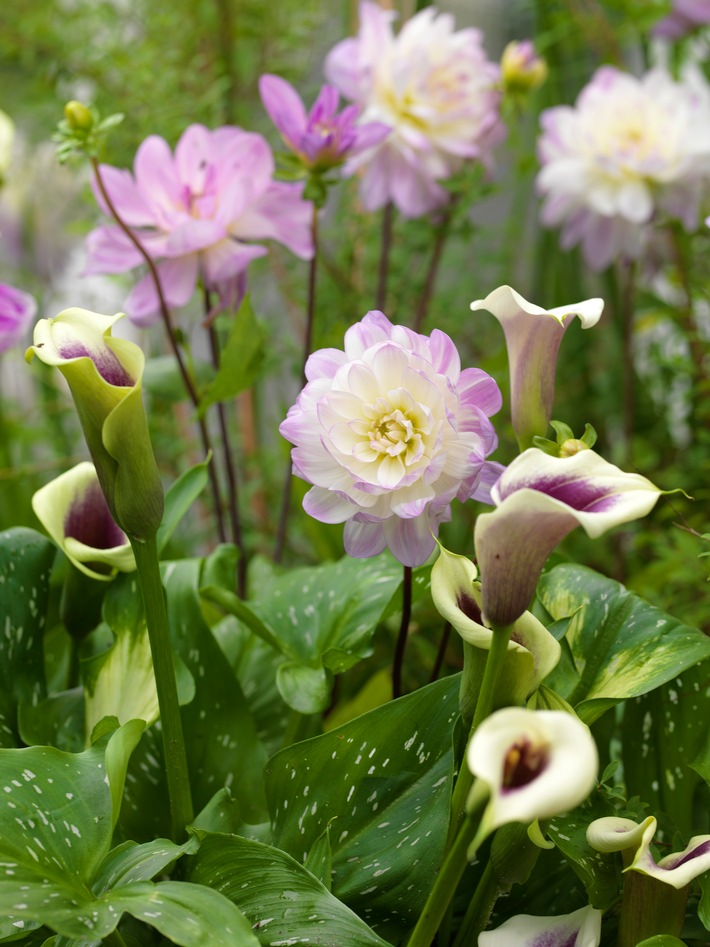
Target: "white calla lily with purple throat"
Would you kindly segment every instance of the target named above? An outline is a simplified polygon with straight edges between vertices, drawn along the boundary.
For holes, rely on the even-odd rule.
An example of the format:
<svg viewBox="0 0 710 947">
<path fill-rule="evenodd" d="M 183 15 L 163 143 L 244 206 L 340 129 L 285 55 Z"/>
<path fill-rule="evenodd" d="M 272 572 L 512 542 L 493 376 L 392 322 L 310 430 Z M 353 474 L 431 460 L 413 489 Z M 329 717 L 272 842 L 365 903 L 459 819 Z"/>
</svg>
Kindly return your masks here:
<svg viewBox="0 0 710 947">
<path fill-rule="evenodd" d="M 492 931 L 481 933 L 478 940 L 479 947 L 509 947 L 513 944 L 517 947 L 598 947 L 601 939 L 601 926 L 602 912 L 589 905 L 569 914 L 560 916 L 548 916 L 518 915 L 509 919 L 498 928 Z"/>
<path fill-rule="evenodd" d="M 590 450 L 583 450 L 571 457 L 553 457 L 536 448 L 530 448 L 514 460 L 490 492 L 497 509 L 478 517 L 475 528 L 475 547 L 482 578 L 482 600 L 484 617 L 493 625 L 509 625 L 526 610 L 532 598 L 545 561 L 559 542 L 576 526 L 581 525 L 590 537 L 596 538 L 611 528 L 649 514 L 662 492 L 644 476 L 622 471 Z"/>
</svg>

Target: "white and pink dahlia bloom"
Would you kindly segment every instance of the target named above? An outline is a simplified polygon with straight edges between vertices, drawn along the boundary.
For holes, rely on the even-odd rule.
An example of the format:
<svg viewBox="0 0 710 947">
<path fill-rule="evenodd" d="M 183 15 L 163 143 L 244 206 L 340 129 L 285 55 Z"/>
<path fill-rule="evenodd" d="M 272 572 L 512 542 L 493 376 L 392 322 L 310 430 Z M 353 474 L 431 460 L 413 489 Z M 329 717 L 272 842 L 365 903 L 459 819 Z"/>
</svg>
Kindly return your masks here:
<svg viewBox="0 0 710 947">
<path fill-rule="evenodd" d="M 586 263 L 597 271 L 619 258 L 638 259 L 651 233 L 649 225 L 665 217 L 680 220 L 688 231 L 697 227 L 700 202 L 710 185 L 710 88 L 698 72 L 677 81 L 659 67 L 639 79 L 609 66 L 600 68 L 580 94 L 574 107 L 561 106 L 546 110 L 541 117 L 542 133 L 537 145 L 541 167 L 536 184 L 543 198 L 542 221 L 547 227 L 562 227 L 562 246 L 566 249 L 580 243 Z"/>
<path fill-rule="evenodd" d="M 224 298 L 242 294 L 246 269 L 251 261 L 268 253 L 260 241 L 273 239 L 287 246 L 295 254 L 308 260 L 313 254 L 311 229 L 312 205 L 302 199 L 303 185 L 273 181 L 274 158 L 264 137 L 228 125 L 212 131 L 199 124 L 189 126 L 179 140 L 173 154 L 164 138 L 151 134 L 138 148 L 132 172 L 101 165 L 101 173 L 107 191 L 120 217 L 136 234 L 156 265 L 168 306 L 185 306 L 194 292 L 198 280 Z M 143 257 L 116 223 L 98 227 L 89 234 L 87 273 L 121 273 L 144 263 Z M 159 299 L 150 273 L 137 283 L 124 305 L 129 318 L 144 326 L 159 319 Z M 103 211 L 110 216 L 109 208 L 95 185 L 95 196 Z"/>
<path fill-rule="evenodd" d="M 306 366 L 307 383 L 279 430 L 295 446 L 292 452 L 294 474 L 314 485 L 304 498 L 304 510 L 323 523 L 345 522 L 344 539 L 346 552 L 355 557 L 370 557 L 388 548 L 404 566 L 420 566 L 433 551 L 439 524 L 450 519 L 451 500 L 480 499 L 490 503 L 490 490 L 503 468 L 485 458 L 497 447 L 497 438 L 489 417 L 501 408 L 501 396 L 495 381 L 479 368 L 461 369 L 457 348 L 446 334 L 437 329 L 428 337 L 391 323 L 380 311 L 372 311 L 345 333 L 344 350 L 324 349 L 311 355 Z"/>
<path fill-rule="evenodd" d="M 406 217 L 418 217 L 446 203 L 449 193 L 440 185 L 469 160 L 478 160 L 490 166 L 492 149 L 505 135 L 500 116 L 499 66 L 487 60 L 479 30 L 471 29 L 456 31 L 453 17 L 428 6 L 407 21 L 396 36 L 392 28 L 393 13 L 368 0 L 361 0 L 359 35 L 336 44 L 325 61 L 325 76 L 342 94 L 362 107 L 361 123 L 380 122 L 393 128 L 391 134 L 375 148 L 347 162 L 345 172 L 362 168 L 361 195 L 366 210 L 375 210 L 392 201 Z"/>
</svg>

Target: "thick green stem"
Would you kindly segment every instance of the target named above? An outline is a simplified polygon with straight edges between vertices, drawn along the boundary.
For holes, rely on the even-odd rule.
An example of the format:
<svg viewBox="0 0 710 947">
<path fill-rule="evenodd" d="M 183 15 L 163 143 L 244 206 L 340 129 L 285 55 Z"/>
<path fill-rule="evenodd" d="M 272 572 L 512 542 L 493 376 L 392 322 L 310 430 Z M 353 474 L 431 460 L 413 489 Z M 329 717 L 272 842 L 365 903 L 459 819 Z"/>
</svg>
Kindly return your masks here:
<svg viewBox="0 0 710 947">
<path fill-rule="evenodd" d="M 496 901 L 501 891 L 500 887 L 494 877 L 492 862 L 489 860 L 469 905 L 455 941 L 452 947 L 466 947 L 471 944 L 477 943 L 478 934 L 484 930 Z"/>
<path fill-rule="evenodd" d="M 437 877 L 421 915 L 406 947 L 430 947 L 466 867 L 475 852 L 470 850 L 476 836 L 479 821 L 477 813 L 470 813 L 466 817 Z"/>
<path fill-rule="evenodd" d="M 478 727 L 490 714 L 493 708 L 497 686 L 504 663 L 512 630 L 512 626 L 493 627 L 491 647 L 488 653 L 485 669 L 469 735 L 467 746 Z M 449 832 L 449 843 L 450 845 L 463 815 L 468 795 L 473 784 L 473 776 L 464 760 L 457 777 L 452 798 L 452 817 Z"/>
<path fill-rule="evenodd" d="M 159 566 L 156 539 L 152 537 L 144 542 L 131 539 L 144 606 L 154 670 L 161 722 L 164 752 L 171 816 L 173 839 L 179 842 L 184 838 L 185 828 L 193 819 L 193 812 L 185 746 L 183 735 L 167 613 Z"/>
</svg>

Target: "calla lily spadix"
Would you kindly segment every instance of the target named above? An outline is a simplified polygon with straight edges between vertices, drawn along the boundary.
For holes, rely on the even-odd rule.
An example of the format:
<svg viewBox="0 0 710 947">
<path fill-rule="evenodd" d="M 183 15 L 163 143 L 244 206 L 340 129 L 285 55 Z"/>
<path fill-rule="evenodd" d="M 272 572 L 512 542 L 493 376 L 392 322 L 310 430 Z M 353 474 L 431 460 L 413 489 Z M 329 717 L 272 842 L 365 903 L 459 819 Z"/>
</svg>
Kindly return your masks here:
<svg viewBox="0 0 710 947">
<path fill-rule="evenodd" d="M 94 466 L 88 462 L 83 462 L 49 482 L 32 496 L 32 509 L 51 537 L 76 567 L 91 578 L 106 581 L 113 577 L 117 571 L 127 572 L 135 570 L 135 562 L 129 541 L 125 534 L 114 522 L 101 489 Z"/>
<path fill-rule="evenodd" d="M 481 589 L 475 565 L 465 557 L 453 554 L 439 544 L 439 557 L 432 568 L 431 581 L 432 599 L 437 610 L 452 626 L 468 646 L 476 650 L 466 655 L 481 655 L 481 672 L 495 632 L 483 624 L 481 613 Z M 561 645 L 531 612 L 524 612 L 515 622 L 508 642 L 506 660 L 500 676 L 500 687 L 505 690 L 506 703 L 522 703 L 557 665 L 561 652 Z"/>
<path fill-rule="evenodd" d="M 589 905 L 567 915 L 542 917 L 530 915 L 518 915 L 509 919 L 495 930 L 481 933 L 478 939 L 479 947 L 560 947 L 596 947 L 600 944 L 602 912 Z"/>
<path fill-rule="evenodd" d="M 683 851 L 666 855 L 657 862 L 650 849 L 657 827 L 657 820 L 651 815 L 640 824 L 628 819 L 609 817 L 596 820 L 588 826 L 587 839 L 591 847 L 603 852 L 623 851 L 626 872 L 635 871 L 653 878 L 678 890 L 682 889 L 697 877 L 710 869 L 710 835 L 694 836 Z"/>
<path fill-rule="evenodd" d="M 540 574 L 548 557 L 555 547 L 571 530 L 580 525 L 590 537 L 596 538 L 611 528 L 644 516 L 653 508 L 662 491 L 640 474 L 627 473 L 609 463 L 591 450 L 583 450 L 570 457 L 553 457 L 536 448 L 530 448 L 513 461 L 493 487 L 491 494 L 496 509 L 477 518 L 474 535 L 476 552 L 482 578 L 482 600 L 484 619 L 494 625 L 510 625 L 527 609 L 533 597 Z"/>
<path fill-rule="evenodd" d="M 69 385 L 88 447 L 108 506 L 115 523 L 131 538 L 141 539 L 155 534 L 161 522 L 163 510 L 163 491 L 151 445 L 141 388 L 145 360 L 142 350 L 131 341 L 111 336 L 112 325 L 124 314 L 107 316 L 76 308 L 63 310 L 56 318 L 39 320 L 34 331 L 34 344 L 25 354 L 29 362 L 35 355 L 46 364 L 59 368 Z"/>
<path fill-rule="evenodd" d="M 588 728 L 575 715 L 562 711 L 537 711 L 514 707 L 507 707 L 497 711 L 485 720 L 475 732 L 467 749 L 467 763 L 470 770 L 489 789 L 490 797 L 481 820 L 479 835 L 488 834 L 500 826 L 513 822 L 529 823 L 551 817 L 573 809 L 587 797 L 596 783 L 598 760 L 596 745 Z M 475 795 L 478 788 L 475 784 L 470 797 Z"/>
<path fill-rule="evenodd" d="M 486 298 L 470 303 L 471 310 L 487 310 L 497 318 L 503 327 L 508 354 L 511 388 L 511 410 L 513 427 L 522 449 L 531 446 L 533 436 L 545 436 L 552 415 L 557 357 L 561 340 L 576 315 L 585 329 L 594 326 L 600 318 L 604 304 L 602 299 L 596 298 L 548 310 L 529 302 L 509 286 L 504 285 L 491 292 Z"/>
</svg>

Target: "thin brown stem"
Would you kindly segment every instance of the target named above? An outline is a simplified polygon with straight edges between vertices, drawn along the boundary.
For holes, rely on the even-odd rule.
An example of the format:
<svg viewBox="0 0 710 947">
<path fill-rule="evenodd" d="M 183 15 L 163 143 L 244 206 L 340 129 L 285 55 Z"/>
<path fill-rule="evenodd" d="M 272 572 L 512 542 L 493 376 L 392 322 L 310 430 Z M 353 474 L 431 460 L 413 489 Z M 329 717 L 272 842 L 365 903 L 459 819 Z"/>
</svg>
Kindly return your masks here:
<svg viewBox="0 0 710 947">
<path fill-rule="evenodd" d="M 189 373 L 178 344 L 170 310 L 167 304 L 155 262 L 131 228 L 124 222 L 117 210 L 105 186 L 97 159 L 91 156 L 90 160 L 98 188 L 111 215 L 116 223 L 139 252 L 147 266 L 155 287 L 159 302 L 159 308 L 171 348 L 176 360 L 185 389 L 195 409 L 199 408 L 200 398 L 192 378 Z M 219 485 L 214 464 L 210 463 L 208 469 L 217 523 L 218 536 L 221 542 L 226 542 L 226 535 L 222 521 Z M 198 416 L 198 425 L 204 453 L 208 457 L 212 452 L 211 441 L 205 418 Z"/>
<path fill-rule="evenodd" d="M 239 557 L 237 565 L 237 593 L 243 599 L 246 595 L 246 574 L 247 561 L 239 510 L 239 494 L 237 474 L 233 463 L 231 445 L 224 402 L 218 402 L 217 409 L 222 445 L 222 454 L 228 490 L 228 511 L 233 541 L 239 551 Z M 220 364 L 220 348 L 218 334 L 212 319 L 207 328 L 213 365 L 218 371 Z M 208 320 L 211 310 L 210 291 L 205 287 L 204 292 L 205 312 Z"/>
<path fill-rule="evenodd" d="M 393 700 L 402 695 L 402 671 L 411 615 L 412 595 L 412 567 L 404 566 L 402 593 L 402 614 L 400 627 L 395 647 L 392 671 L 392 682 Z"/>
<path fill-rule="evenodd" d="M 457 198 L 453 196 L 447 205 L 437 226 L 434 244 L 430 261 L 421 295 L 415 311 L 413 330 L 419 333 L 426 319 L 433 294 L 435 283 L 438 273 L 445 244 L 449 235 L 451 222 Z"/>
<path fill-rule="evenodd" d="M 451 624 L 446 621 L 442 634 L 435 661 L 430 678 L 430 684 L 437 680 L 442 668 L 451 632 Z"/>
<path fill-rule="evenodd" d="M 318 259 L 318 210 L 314 204 L 311 228 L 314 253 L 309 265 L 305 332 L 304 337 L 300 377 L 301 387 L 305 386 L 306 382 L 305 368 L 312 349 L 314 326 L 315 320 L 316 282 Z M 281 563 L 286 540 L 291 500 L 292 478 L 292 467 L 289 452 L 289 459 L 283 485 L 281 505 L 273 557 L 274 563 Z"/>
<path fill-rule="evenodd" d="M 386 305 L 389 270 L 390 251 L 392 238 L 394 215 L 394 205 L 389 201 L 383 209 L 381 234 L 381 246 L 378 270 L 378 278 L 375 302 L 375 309 L 383 311 Z"/>
</svg>

